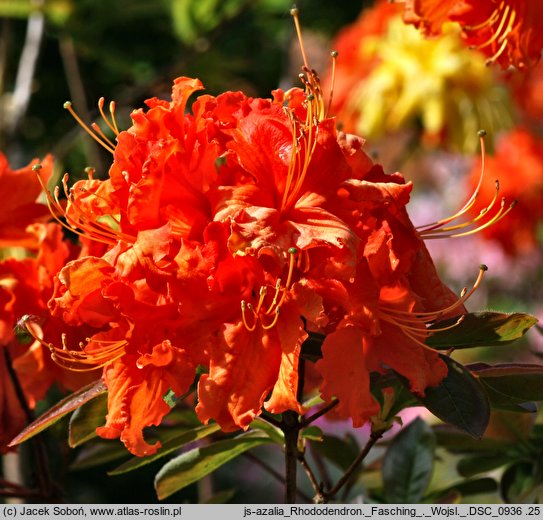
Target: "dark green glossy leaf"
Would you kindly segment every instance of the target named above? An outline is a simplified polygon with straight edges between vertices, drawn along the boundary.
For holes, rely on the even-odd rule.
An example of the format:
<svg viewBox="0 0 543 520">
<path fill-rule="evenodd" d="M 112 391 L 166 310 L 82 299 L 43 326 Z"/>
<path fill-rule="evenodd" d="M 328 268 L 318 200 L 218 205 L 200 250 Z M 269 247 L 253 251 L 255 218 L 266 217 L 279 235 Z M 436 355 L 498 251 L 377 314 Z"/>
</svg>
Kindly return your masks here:
<svg viewBox="0 0 543 520">
<path fill-rule="evenodd" d="M 449 329 L 431 334 L 426 340 L 426 344 L 435 348 L 446 350 L 452 348 L 458 349 L 485 346 L 495 346 L 507 344 L 519 339 L 537 322 L 537 318 L 528 314 L 520 313 L 509 314 L 494 312 L 478 312 L 464 315 L 462 322 Z M 433 325 L 429 330 L 446 328 L 453 325 L 458 321 L 458 317 L 441 321 Z"/>
<path fill-rule="evenodd" d="M 478 364 L 470 368 L 471 372 L 478 376 L 484 383 L 487 387 L 491 388 L 496 392 L 520 402 L 543 400 L 543 365 L 525 364 L 512 364 L 488 365 Z"/>
<path fill-rule="evenodd" d="M 458 463 L 457 468 L 460 475 L 467 478 L 496 469 L 510 463 L 514 460 L 512 456 L 506 452 L 499 452 L 495 453 L 488 453 L 481 455 L 475 455 L 461 459 Z"/>
<path fill-rule="evenodd" d="M 155 488 L 159 499 L 161 500 L 208 475 L 226 463 L 248 450 L 257 446 L 271 442 L 270 438 L 261 431 L 250 431 L 231 439 L 223 440 L 204 446 L 199 447 L 182 454 L 169 462 L 159 471 L 155 478 Z"/>
<path fill-rule="evenodd" d="M 487 385 L 485 379 L 480 379 L 482 385 L 488 397 L 491 408 L 499 410 L 505 410 L 520 413 L 536 413 L 538 409 L 537 404 L 531 401 L 527 401 L 507 395 L 495 389 L 491 386 Z"/>
<path fill-rule="evenodd" d="M 425 396 L 419 400 L 435 415 L 446 423 L 453 425 L 476 438 L 482 438 L 488 424 L 490 413 L 490 408 L 488 398 L 479 381 L 464 367 L 459 363 L 447 356 L 440 356 L 448 367 L 448 374 L 441 384 L 436 387 L 426 389 Z"/>
<path fill-rule="evenodd" d="M 423 497 L 432 475 L 434 461 L 435 439 L 432 429 L 421 419 L 417 418 L 397 434 L 390 444 L 384 457 L 382 470 L 383 474 L 384 497 L 387 503 L 417 503 Z"/>
<path fill-rule="evenodd" d="M 101 440 L 100 441 L 89 443 L 82 447 L 75 460 L 70 466 L 70 470 L 82 470 L 95 467 L 125 458 L 129 457 L 130 454 L 122 443 L 117 440 L 109 440 L 105 441 Z"/>
<path fill-rule="evenodd" d="M 284 446 L 284 435 L 282 431 L 277 427 L 265 420 L 260 417 L 258 417 L 251 423 L 250 428 L 253 429 L 257 429 L 262 431 L 266 433 L 272 441 L 281 446 Z"/>
<path fill-rule="evenodd" d="M 312 448 L 319 454 L 327 459 L 340 469 L 344 471 L 350 466 L 360 451 L 360 448 L 355 439 L 352 435 L 346 435 L 343 439 L 336 436 L 328 435 L 324 435 L 321 441 L 312 443 Z"/>
<path fill-rule="evenodd" d="M 155 454 L 145 457 L 133 457 L 107 474 L 111 475 L 116 475 L 132 471 L 167 455 L 177 450 L 187 444 L 206 437 L 220 430 L 219 424 L 213 424 L 201 426 L 182 432 L 174 437 L 162 443 L 162 445 Z"/>
<path fill-rule="evenodd" d="M 73 448 L 82 444 L 95 437 L 96 437 L 96 428 L 104 424 L 108 408 L 107 401 L 107 394 L 104 393 L 81 406 L 80 408 L 76 409 L 70 418 L 68 444 Z"/>
<path fill-rule="evenodd" d="M 103 382 L 100 380 L 92 383 L 69 395 L 43 414 L 29 425 L 11 441 L 10 446 L 14 446 L 24 442 L 45 429 L 51 426 L 67 414 L 71 412 L 93 399 L 106 392 L 107 390 Z"/>
<path fill-rule="evenodd" d="M 471 436 L 448 425 L 439 425 L 433 427 L 438 446 L 442 447 L 453 453 L 463 454 L 464 453 L 477 453 L 486 452 L 495 453 L 510 447 L 510 443 L 500 440 L 489 438 L 475 439 Z"/>
</svg>

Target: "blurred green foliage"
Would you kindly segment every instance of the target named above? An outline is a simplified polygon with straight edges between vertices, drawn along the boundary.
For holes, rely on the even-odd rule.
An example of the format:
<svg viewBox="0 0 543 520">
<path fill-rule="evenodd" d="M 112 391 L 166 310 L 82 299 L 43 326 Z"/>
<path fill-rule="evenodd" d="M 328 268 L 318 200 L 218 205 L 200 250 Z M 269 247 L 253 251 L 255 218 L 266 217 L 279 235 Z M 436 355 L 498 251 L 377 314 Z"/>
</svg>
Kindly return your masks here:
<svg viewBox="0 0 543 520">
<path fill-rule="evenodd" d="M 250 95 L 267 96 L 282 83 L 288 86 L 297 84 L 296 74 L 301 64 L 301 55 L 295 56 L 297 63 L 290 64 L 295 32 L 289 12 L 292 4 L 289 0 L 115 0 L 0 0 L 0 148 L 17 167 L 30 159 L 51 152 L 56 156 L 58 168 L 78 176 L 86 165 L 96 166 L 99 175 L 105 173 L 107 155 L 80 138 L 82 132 L 61 106 L 69 98 L 78 113 L 87 121 L 96 117 L 96 103 L 101 96 L 117 102 L 120 125 L 128 126 L 130 109 L 141 106 L 144 99 L 154 96 L 168 97 L 173 79 L 178 76 L 199 77 L 210 94 L 242 89 Z M 318 0 L 302 0 L 298 5 L 305 34 L 319 34 L 324 47 L 341 26 L 355 19 L 364 3 L 360 0 L 350 0 L 339 4 Z M 28 102 L 23 114 L 14 124 L 11 106 L 21 68 L 32 76 Z M 39 53 L 35 65 L 23 62 L 23 53 L 31 45 L 38 46 Z M 34 17 L 34 42 L 29 42 L 27 28 Z M 36 28 L 41 18 L 42 34 L 37 34 Z"/>
</svg>

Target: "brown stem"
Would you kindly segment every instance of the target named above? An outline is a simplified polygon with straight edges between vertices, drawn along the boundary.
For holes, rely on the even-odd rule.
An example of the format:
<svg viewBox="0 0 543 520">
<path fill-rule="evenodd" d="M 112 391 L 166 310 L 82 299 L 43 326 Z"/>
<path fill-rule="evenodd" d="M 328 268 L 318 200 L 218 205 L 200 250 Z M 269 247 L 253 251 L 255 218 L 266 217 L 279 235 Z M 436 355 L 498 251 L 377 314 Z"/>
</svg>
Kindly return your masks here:
<svg viewBox="0 0 543 520">
<path fill-rule="evenodd" d="M 334 497 L 349 480 L 355 471 L 365 458 L 373 447 L 383 435 L 385 431 L 380 431 L 378 432 L 372 432 L 368 441 L 363 449 L 333 488 L 323 493 L 323 498 L 327 501 Z"/>
<path fill-rule="evenodd" d="M 323 488 L 323 484 L 319 483 L 312 469 L 308 464 L 306 459 L 304 455 L 300 455 L 299 460 L 307 475 L 316 494 L 315 495 L 314 499 L 313 499 L 315 503 L 324 503 Z"/>
<path fill-rule="evenodd" d="M 285 503 L 295 503 L 297 491 L 297 473 L 298 451 L 299 425 L 299 415 L 293 411 L 287 411 L 283 413 L 282 430 L 284 434 L 285 442 Z"/>
<path fill-rule="evenodd" d="M 307 426 L 322 416 L 327 413 L 337 405 L 339 404 L 339 399 L 334 399 L 328 404 L 307 418 L 303 418 L 300 424 L 300 427 L 303 428 Z"/>
<path fill-rule="evenodd" d="M 321 477 L 322 487 L 325 489 L 332 487 L 331 479 L 327 468 L 321 456 L 314 447 L 314 445 L 310 443 L 312 457 L 315 461 L 317 467 L 319 471 Z"/>
</svg>

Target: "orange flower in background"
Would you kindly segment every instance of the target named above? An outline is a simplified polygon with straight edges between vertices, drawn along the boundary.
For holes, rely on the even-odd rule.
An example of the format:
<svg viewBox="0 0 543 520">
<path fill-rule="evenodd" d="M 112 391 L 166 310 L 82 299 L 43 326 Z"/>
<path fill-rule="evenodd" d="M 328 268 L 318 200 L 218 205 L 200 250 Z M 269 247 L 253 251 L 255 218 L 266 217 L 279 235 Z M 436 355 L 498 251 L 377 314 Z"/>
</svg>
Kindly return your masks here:
<svg viewBox="0 0 543 520">
<path fill-rule="evenodd" d="M 490 62 L 497 62 L 504 68 L 511 66 L 521 69 L 533 67 L 539 60 L 543 46 L 543 17 L 539 4 L 533 1 L 514 0 L 405 0 L 405 10 L 404 19 L 406 23 L 413 24 L 428 36 L 440 35 L 442 26 L 448 20 L 458 23 L 462 29 L 462 35 L 467 44 L 483 52 Z"/>
<path fill-rule="evenodd" d="M 51 358 L 49 350 L 38 341 L 30 340 L 21 321 L 27 320 L 37 335 L 42 334 L 44 321 L 48 315 L 47 302 L 53 292 L 53 276 L 73 253 L 72 248 L 63 240 L 61 227 L 55 224 L 36 224 L 31 228 L 36 238 L 27 243 L 37 244 L 37 256 L 21 259 L 9 258 L 0 262 L 0 351 L 3 374 L 0 387 L 0 398 L 3 402 L 4 410 L 10 410 L 1 425 L 0 451 L 5 450 L 8 443 L 22 428 L 28 420 L 19 401 L 20 396 L 16 394 L 13 377 L 16 377 L 27 406 L 32 410 L 55 382 L 62 388 L 74 390 L 89 381 L 89 377 L 63 371 Z M 46 327 L 50 335 L 55 329 L 55 323 L 49 320 Z"/>
<path fill-rule="evenodd" d="M 498 137 L 494 154 L 485 158 L 485 175 L 499 180 L 499 194 L 508 200 L 518 200 L 516 206 L 498 226 L 492 226 L 482 230 L 483 236 L 499 242 L 509 255 L 530 253 L 540 247 L 539 228 L 543 219 L 543 207 L 541 203 L 543 199 L 543 142 L 524 128 L 517 128 L 510 132 L 504 133 Z M 497 188 L 493 183 L 485 182 L 479 187 L 479 195 L 482 200 L 490 200 L 497 195 Z M 470 177 L 470 186 L 475 187 L 479 181 L 481 167 L 480 160 L 474 164 Z M 473 210 L 473 217 L 478 216 Z"/>
<path fill-rule="evenodd" d="M 515 70 L 509 71 L 504 76 L 504 82 L 510 90 L 519 114 L 522 123 L 535 129 L 539 129 L 543 119 L 543 62 L 540 61 L 538 64 L 529 70 L 523 72 Z"/>
<path fill-rule="evenodd" d="M 36 202 L 42 191 L 42 184 L 46 184 L 52 173 L 53 162 L 51 156 L 47 156 L 41 163 L 36 159 L 24 167 L 16 170 L 11 170 L 5 156 L 0 152 L 0 193 L 2 193 L 2 206 L 0 210 L 0 248 L 9 247 L 18 247 L 35 248 L 39 244 L 33 231 L 27 229 L 29 225 L 39 222 L 44 222 L 50 219 L 50 215 L 46 205 Z M 36 172 L 33 167 L 38 164 L 42 166 Z"/>
<path fill-rule="evenodd" d="M 325 78 L 329 88 L 334 84 L 331 112 L 336 115 L 343 129 L 374 141 L 389 136 L 419 138 L 425 146 L 444 146 L 448 149 L 471 153 L 476 150 L 477 142 L 474 136 L 480 127 L 495 132 L 512 126 L 512 115 L 507 90 L 498 80 L 496 71 L 486 66 L 482 53 L 469 51 L 463 43 L 457 26 L 448 22 L 440 39 L 433 41 L 424 38 L 416 29 L 405 24 L 401 18 L 402 6 L 382 0 L 369 9 L 364 9 L 356 21 L 339 32 L 333 44 L 339 55 Z M 387 151 L 391 144 L 387 141 Z"/>
</svg>

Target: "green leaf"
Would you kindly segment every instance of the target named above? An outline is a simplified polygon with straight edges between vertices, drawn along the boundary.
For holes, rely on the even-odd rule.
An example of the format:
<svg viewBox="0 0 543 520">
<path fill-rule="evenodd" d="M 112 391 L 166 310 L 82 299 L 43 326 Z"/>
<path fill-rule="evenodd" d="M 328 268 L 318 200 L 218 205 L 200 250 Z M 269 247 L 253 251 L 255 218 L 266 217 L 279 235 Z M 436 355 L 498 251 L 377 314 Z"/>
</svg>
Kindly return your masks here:
<svg viewBox="0 0 543 520">
<path fill-rule="evenodd" d="M 458 454 L 482 452 L 491 452 L 493 453 L 510 448 L 510 443 L 500 440 L 489 438 L 475 439 L 465 433 L 447 425 L 438 425 L 433 427 L 438 446 L 442 447 L 453 453 Z"/>
<path fill-rule="evenodd" d="M 220 430 L 219 424 L 213 423 L 208 425 L 200 426 L 196 428 L 184 431 L 179 435 L 163 443 L 155 454 L 145 457 L 133 457 L 118 467 L 108 472 L 109 475 L 117 475 L 131 471 L 146 465 L 175 451 L 187 444 L 204 438 Z"/>
<path fill-rule="evenodd" d="M 162 500 L 211 473 L 226 463 L 248 450 L 257 446 L 271 442 L 267 435 L 259 431 L 249 431 L 234 438 L 220 441 L 204 446 L 199 447 L 182 454 L 169 462 L 159 471 L 155 478 L 155 487 L 158 498 Z"/>
<path fill-rule="evenodd" d="M 27 18 L 32 14 L 38 11 L 42 12 L 53 21 L 56 23 L 64 22 L 72 13 L 74 6 L 70 0 L 46 0 L 43 4 L 34 2 L 30 0 L 0 0 L 0 18 Z"/>
<path fill-rule="evenodd" d="M 384 421 L 391 421 L 398 413 L 406 408 L 420 405 L 419 400 L 409 391 L 404 378 L 400 378 L 395 372 L 389 372 L 385 374 L 380 374 L 373 372 L 370 376 L 370 391 L 375 398 L 380 404 L 383 410 L 386 406 L 388 410 L 386 417 L 382 417 Z M 394 399 L 392 405 L 385 405 L 385 388 L 388 391 L 392 390 Z"/>
<path fill-rule="evenodd" d="M 328 435 L 324 435 L 321 441 L 312 443 L 312 448 L 319 454 L 327 459 L 340 469 L 344 471 L 347 470 L 360 451 L 360 447 L 353 436 L 348 433 L 343 439 L 336 436 Z"/>
<path fill-rule="evenodd" d="M 425 394 L 420 400 L 426 408 L 443 421 L 460 429 L 476 438 L 481 438 L 486 430 L 490 415 L 490 406 L 487 396 L 478 380 L 463 366 L 449 357 L 441 355 L 441 359 L 448 365 L 448 373 L 445 379 L 436 387 L 426 389 Z"/>
<path fill-rule="evenodd" d="M 432 475 L 434 459 L 435 439 L 432 429 L 421 419 L 417 418 L 397 434 L 390 444 L 385 454 L 382 466 L 384 494 L 387 503 L 418 503 L 423 496 L 429 484 Z"/>
<path fill-rule="evenodd" d="M 317 426 L 310 426 L 308 427 L 303 429 L 301 432 L 302 437 L 311 440 L 315 441 L 320 442 L 323 440 L 323 435 L 324 437 L 323 431 Z"/>
<path fill-rule="evenodd" d="M 489 453 L 467 457 L 462 459 L 458 462 L 457 469 L 460 475 L 467 478 L 496 469 L 509 463 L 512 462 L 512 455 L 505 452 L 498 452 L 496 453 Z"/>
<path fill-rule="evenodd" d="M 70 470 L 82 470 L 95 467 L 128 457 L 130 454 L 122 443 L 118 441 L 106 440 L 99 441 L 90 443 L 84 446 L 78 454 L 75 460 L 70 466 Z"/>
<path fill-rule="evenodd" d="M 264 419 L 258 416 L 250 425 L 250 429 L 257 429 L 262 431 L 266 433 L 273 442 L 281 446 L 284 446 L 284 434 L 279 428 L 268 422 Z"/>
<path fill-rule="evenodd" d="M 529 364 L 508 364 L 490 365 L 479 364 L 468 367 L 486 386 L 497 392 L 518 402 L 535 401 L 543 400 L 543 365 Z"/>
<path fill-rule="evenodd" d="M 537 323 L 537 318 L 528 314 L 520 313 L 509 314 L 494 312 L 479 312 L 464 314 L 462 322 L 455 325 L 459 317 L 449 319 L 438 322 L 431 326 L 428 330 L 445 328 L 451 326 L 448 330 L 433 333 L 426 340 L 426 344 L 439 350 L 458 349 L 485 346 L 497 346 L 507 344 L 517 340 L 523 336 L 529 328 Z"/>
<path fill-rule="evenodd" d="M 522 503 L 540 503 L 542 498 L 541 479 L 537 477 L 536 465 L 531 462 L 523 461 L 512 465 L 503 473 L 500 484 L 500 492 L 504 502 L 517 504 Z"/>
<path fill-rule="evenodd" d="M 108 410 L 107 395 L 104 393 L 75 410 L 70 419 L 69 426 L 69 433 L 68 442 L 70 447 L 74 448 L 97 436 L 96 428 L 104 424 L 106 414 Z"/>
<path fill-rule="evenodd" d="M 187 44 L 192 44 L 199 37 L 204 35 L 217 27 L 220 23 L 233 17 L 240 11 L 246 0 L 171 0 L 171 11 L 174 30 L 179 39 Z"/>
<path fill-rule="evenodd" d="M 26 441 L 43 430 L 50 427 L 67 414 L 71 412 L 93 399 L 106 392 L 107 389 L 102 381 L 98 380 L 69 395 L 43 414 L 29 425 L 11 441 L 10 446 L 14 446 Z"/>
</svg>

